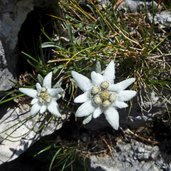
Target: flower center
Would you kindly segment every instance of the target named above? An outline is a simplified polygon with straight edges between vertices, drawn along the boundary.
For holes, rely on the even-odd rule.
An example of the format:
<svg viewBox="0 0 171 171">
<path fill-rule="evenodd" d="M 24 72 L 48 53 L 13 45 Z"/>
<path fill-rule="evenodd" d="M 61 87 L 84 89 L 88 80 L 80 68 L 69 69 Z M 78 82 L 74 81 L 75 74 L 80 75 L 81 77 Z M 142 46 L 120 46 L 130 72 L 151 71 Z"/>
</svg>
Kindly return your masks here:
<svg viewBox="0 0 171 171">
<path fill-rule="evenodd" d="M 38 95 L 39 102 L 42 103 L 49 103 L 51 101 L 51 97 L 48 93 L 47 89 L 43 87 L 41 90 L 41 91 Z"/>
<path fill-rule="evenodd" d="M 109 83 L 107 81 L 103 81 L 100 85 L 101 86 L 93 86 L 91 90 L 91 96 L 93 101 L 95 105 L 102 106 L 103 108 L 107 108 L 108 107 L 116 100 L 117 94 L 114 92 L 112 92 L 108 90 L 109 86 Z"/>
<path fill-rule="evenodd" d="M 100 92 L 100 96 L 102 100 L 103 101 L 108 100 L 110 95 L 110 92 L 106 90 Z"/>
</svg>

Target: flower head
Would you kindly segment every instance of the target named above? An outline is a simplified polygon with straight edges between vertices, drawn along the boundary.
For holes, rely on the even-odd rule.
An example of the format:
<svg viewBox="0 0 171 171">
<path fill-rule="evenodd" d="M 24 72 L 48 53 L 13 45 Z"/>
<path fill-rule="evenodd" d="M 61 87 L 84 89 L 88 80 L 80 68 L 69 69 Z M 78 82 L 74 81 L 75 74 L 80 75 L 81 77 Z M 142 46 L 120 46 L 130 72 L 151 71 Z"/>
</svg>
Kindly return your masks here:
<svg viewBox="0 0 171 171">
<path fill-rule="evenodd" d="M 114 84 L 115 74 L 115 65 L 113 59 L 108 65 L 103 74 L 97 73 L 94 71 L 91 72 L 91 80 L 83 75 L 78 73 L 74 71 L 72 71 L 72 76 L 76 82 L 78 86 L 84 93 L 76 97 L 74 100 L 75 103 L 83 103 L 77 110 L 75 115 L 78 117 L 82 117 L 86 116 L 86 117 L 83 122 L 85 124 L 91 121 L 92 118 L 96 118 L 99 117 L 103 112 L 106 118 L 106 119 L 113 128 L 117 130 L 119 127 L 119 115 L 117 109 L 118 108 L 125 108 L 129 106 L 124 101 L 128 101 L 133 98 L 136 94 L 136 92 L 132 90 L 124 90 L 135 81 L 135 78 L 130 78 L 120 82 L 116 84 Z"/>
<path fill-rule="evenodd" d="M 51 113 L 57 116 L 61 116 L 60 111 L 59 113 L 58 105 L 56 101 L 61 97 L 61 92 L 62 94 L 63 90 L 62 88 L 51 88 L 52 86 L 52 72 L 51 72 L 47 74 L 43 80 L 43 84 L 41 87 L 40 83 L 36 83 L 36 91 L 35 89 L 25 88 L 19 88 L 19 92 L 20 91 L 25 94 L 33 98 L 31 102 L 32 105 L 30 113 L 33 115 L 39 113 L 37 112 L 43 113 L 47 110 Z"/>
</svg>

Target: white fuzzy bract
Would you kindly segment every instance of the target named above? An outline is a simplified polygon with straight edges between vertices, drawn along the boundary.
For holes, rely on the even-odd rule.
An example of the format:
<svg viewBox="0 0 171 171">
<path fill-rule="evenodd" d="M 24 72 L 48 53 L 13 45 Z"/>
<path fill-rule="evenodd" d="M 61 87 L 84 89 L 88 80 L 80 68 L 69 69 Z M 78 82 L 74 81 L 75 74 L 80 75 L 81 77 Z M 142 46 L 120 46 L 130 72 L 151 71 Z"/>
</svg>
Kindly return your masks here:
<svg viewBox="0 0 171 171">
<path fill-rule="evenodd" d="M 51 113 L 59 117 L 61 116 L 60 111 L 59 113 L 58 103 L 56 102 L 61 96 L 62 91 L 63 93 L 63 89 L 61 88 L 52 88 L 52 72 L 51 72 L 47 74 L 43 80 L 43 84 L 41 87 L 40 83 L 36 83 L 36 91 L 35 89 L 25 88 L 19 88 L 19 92 L 20 91 L 25 94 L 33 98 L 31 102 L 32 105 L 30 113 L 33 115 L 38 113 L 40 112 L 41 114 L 45 112 L 47 110 Z"/>
<path fill-rule="evenodd" d="M 83 103 L 77 110 L 75 114 L 77 118 L 78 117 L 86 117 L 83 122 L 83 124 L 86 124 L 91 121 L 92 118 L 96 118 L 99 117 L 103 112 L 106 118 L 106 119 L 111 126 L 116 130 L 118 130 L 119 126 L 119 115 L 117 109 L 118 108 L 125 108 L 129 106 L 124 101 L 128 101 L 133 98 L 136 94 L 136 92 L 132 90 L 124 90 L 135 81 L 135 78 L 130 78 L 120 82 L 116 84 L 114 84 L 115 74 L 115 65 L 113 60 L 112 60 L 105 69 L 103 74 L 97 73 L 94 71 L 91 72 L 91 80 L 83 75 L 78 73 L 74 71 L 72 71 L 72 76 L 76 82 L 77 85 L 84 93 L 76 97 L 74 100 L 75 103 Z"/>
</svg>

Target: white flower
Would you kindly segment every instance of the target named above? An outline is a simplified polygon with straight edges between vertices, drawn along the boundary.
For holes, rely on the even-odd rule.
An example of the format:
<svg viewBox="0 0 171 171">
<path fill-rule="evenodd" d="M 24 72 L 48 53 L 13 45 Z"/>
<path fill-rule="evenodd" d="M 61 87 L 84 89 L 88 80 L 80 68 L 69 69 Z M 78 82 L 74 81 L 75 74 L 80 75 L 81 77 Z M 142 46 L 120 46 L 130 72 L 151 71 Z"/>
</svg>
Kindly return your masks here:
<svg viewBox="0 0 171 171">
<path fill-rule="evenodd" d="M 74 100 L 75 103 L 83 103 L 77 110 L 75 114 L 77 118 L 78 117 L 82 117 L 86 116 L 86 117 L 83 122 L 83 124 L 90 122 L 92 118 L 96 118 L 99 117 L 103 112 L 106 118 L 106 119 L 109 123 L 114 129 L 118 130 L 119 126 L 119 115 L 117 109 L 118 108 L 125 108 L 129 106 L 124 101 L 128 101 L 133 98 L 136 94 L 136 92 L 132 90 L 124 90 L 135 81 L 135 78 L 130 78 L 120 82 L 116 84 L 114 84 L 115 74 L 115 66 L 114 61 L 111 61 L 108 65 L 103 74 L 96 73 L 95 71 L 91 72 L 91 80 L 86 77 L 85 76 L 74 71 L 72 71 L 72 76 L 76 82 L 78 86 L 84 93 L 76 97 Z"/>
<path fill-rule="evenodd" d="M 33 115 L 38 113 L 39 111 L 41 114 L 43 113 L 47 110 L 51 113 L 55 115 L 60 117 L 61 115 L 59 111 L 57 102 L 56 102 L 61 96 L 62 91 L 63 93 L 63 89 L 61 88 L 51 88 L 52 86 L 52 72 L 51 72 L 47 74 L 43 80 L 43 84 L 42 86 L 38 83 L 36 83 L 36 89 L 38 90 L 27 88 L 19 88 L 19 92 L 20 91 L 25 94 L 33 98 L 31 102 L 32 105 L 30 113 Z"/>
</svg>

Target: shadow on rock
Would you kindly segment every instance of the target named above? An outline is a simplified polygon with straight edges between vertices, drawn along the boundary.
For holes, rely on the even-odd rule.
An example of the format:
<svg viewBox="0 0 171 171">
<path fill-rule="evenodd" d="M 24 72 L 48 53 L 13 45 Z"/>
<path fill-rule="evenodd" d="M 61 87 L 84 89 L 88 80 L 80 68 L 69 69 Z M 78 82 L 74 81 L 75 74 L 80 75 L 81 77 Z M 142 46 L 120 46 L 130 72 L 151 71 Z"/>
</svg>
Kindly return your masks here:
<svg viewBox="0 0 171 171">
<path fill-rule="evenodd" d="M 164 121 L 164 119 L 159 118 L 158 120 L 158 118 L 154 120 L 153 126 L 153 130 L 155 138 L 159 143 L 159 145 L 158 145 L 162 156 L 165 161 L 165 162 L 169 164 L 171 161 L 171 145 L 170 147 L 171 141 L 171 125 L 170 120 Z"/>
</svg>

